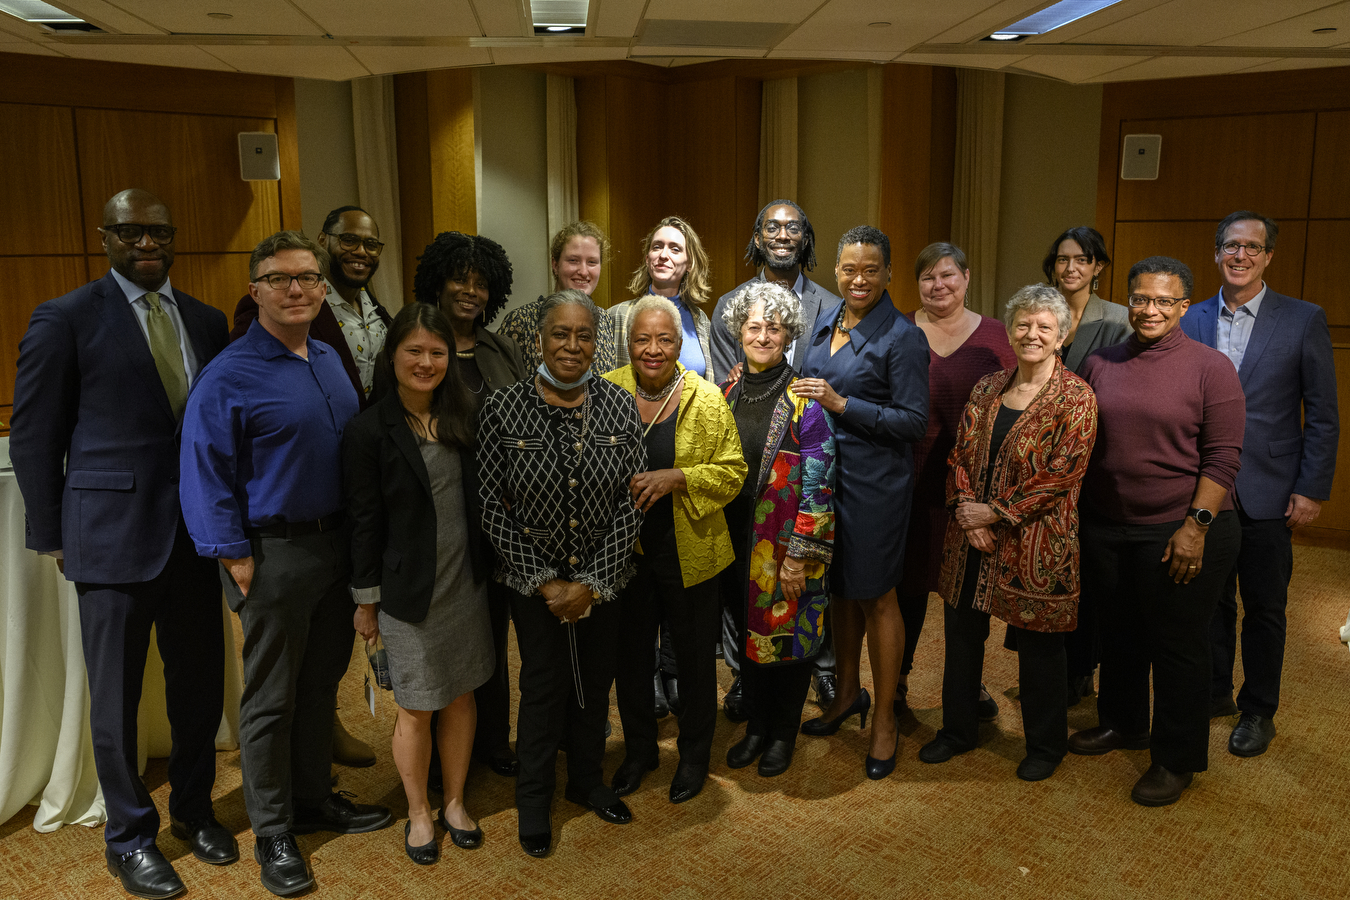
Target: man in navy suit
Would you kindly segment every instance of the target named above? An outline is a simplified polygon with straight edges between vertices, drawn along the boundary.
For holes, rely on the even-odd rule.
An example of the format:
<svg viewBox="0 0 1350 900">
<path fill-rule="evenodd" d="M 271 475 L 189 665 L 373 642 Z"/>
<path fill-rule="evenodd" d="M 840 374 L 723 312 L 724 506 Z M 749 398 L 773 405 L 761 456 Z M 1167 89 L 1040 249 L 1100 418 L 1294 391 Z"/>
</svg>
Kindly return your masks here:
<svg viewBox="0 0 1350 900">
<path fill-rule="evenodd" d="M 134 188 L 117 194 L 105 205 L 100 233 L 112 270 L 102 278 L 37 307 L 19 347 L 10 455 L 27 512 L 26 547 L 57 558 L 67 579 L 75 581 L 91 700 L 90 718 L 96 766 L 106 805 L 106 860 L 127 891 L 141 897 L 169 897 L 185 887 L 155 844 L 161 817 L 138 774 L 137 715 L 151 626 L 155 627 L 164 668 L 173 745 L 168 767 L 172 833 L 187 841 L 198 859 L 217 865 L 235 861 L 239 853 L 233 835 L 214 819 L 211 796 L 215 772 L 215 740 L 223 705 L 223 638 L 220 588 L 213 561 L 199 557 L 185 527 L 178 496 L 179 462 L 177 434 L 188 391 L 198 373 L 228 343 L 226 316 L 169 285 L 175 232 L 168 208 L 152 194 Z"/>
<path fill-rule="evenodd" d="M 1331 490 L 1339 430 L 1336 383 L 1332 346 L 1325 312 L 1320 306 L 1278 294 L 1267 287 L 1262 277 L 1273 256 L 1279 227 L 1273 220 L 1245 209 L 1228 215 L 1216 229 L 1215 260 L 1224 284 L 1219 295 L 1192 306 L 1181 327 L 1189 336 L 1226 353 L 1238 371 L 1246 399 L 1245 439 L 1234 494 L 1242 529 L 1241 549 L 1211 623 L 1213 677 L 1211 691 L 1213 716 L 1242 713 L 1227 745 L 1231 754 L 1248 757 L 1264 753 L 1275 733 L 1286 630 L 1287 589 L 1292 573 L 1292 529 L 1314 522 Z M 1232 696 L 1236 646 L 1237 596 L 1240 588 L 1243 608 L 1242 655 L 1245 679 L 1235 705 Z"/>
</svg>

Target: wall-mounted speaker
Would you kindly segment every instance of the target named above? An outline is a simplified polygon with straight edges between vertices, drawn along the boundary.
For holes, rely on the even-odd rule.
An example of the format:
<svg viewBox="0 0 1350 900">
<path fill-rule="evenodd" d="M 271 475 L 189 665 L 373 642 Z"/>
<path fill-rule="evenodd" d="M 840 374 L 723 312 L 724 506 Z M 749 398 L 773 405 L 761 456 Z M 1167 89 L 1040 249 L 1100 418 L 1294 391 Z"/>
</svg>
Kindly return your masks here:
<svg viewBox="0 0 1350 900">
<path fill-rule="evenodd" d="M 1136 134 L 1125 136 L 1122 155 L 1121 180 L 1154 180 L 1158 179 L 1161 135 Z"/>
<path fill-rule="evenodd" d="M 280 175 L 277 137 L 274 133 L 262 132 L 246 132 L 238 134 L 241 178 L 246 181 L 280 181 Z"/>
</svg>

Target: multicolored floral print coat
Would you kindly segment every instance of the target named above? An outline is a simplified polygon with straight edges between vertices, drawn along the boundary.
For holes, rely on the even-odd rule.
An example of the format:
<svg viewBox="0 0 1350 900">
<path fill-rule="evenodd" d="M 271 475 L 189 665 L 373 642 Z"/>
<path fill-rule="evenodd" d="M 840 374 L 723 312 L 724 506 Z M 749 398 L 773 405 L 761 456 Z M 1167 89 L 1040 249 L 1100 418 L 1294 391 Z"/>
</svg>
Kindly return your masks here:
<svg viewBox="0 0 1350 900">
<path fill-rule="evenodd" d="M 966 406 L 949 463 L 946 504 L 953 509 L 960 500 L 989 503 L 1001 520 L 991 526 L 996 548 L 982 559 L 973 601 L 974 607 L 1017 627 L 1038 632 L 1063 632 L 1075 629 L 1080 588 L 1079 573 L 1078 497 L 1096 435 L 1096 400 L 1092 389 L 1057 360 L 1052 376 L 1011 428 L 995 460 L 989 460 L 992 430 L 1005 390 L 1017 369 L 993 373 L 978 381 Z M 953 515 L 946 530 L 939 593 L 953 607 L 961 595 L 970 545 Z"/>
<path fill-rule="evenodd" d="M 745 599 L 746 659 L 763 666 L 813 658 L 823 649 L 824 613 L 829 601 L 827 575 L 832 556 L 834 533 L 833 491 L 836 477 L 834 427 L 830 414 L 814 401 L 802 399 L 789 391 L 794 379 L 776 402 L 768 428 L 760 472 L 750 474 L 757 479 L 750 535 L 734 536 L 748 556 L 748 579 Z M 796 602 L 786 599 L 778 582 L 779 569 L 786 555 L 805 561 L 805 587 Z M 721 385 L 733 410 L 740 393 L 740 382 Z"/>
</svg>

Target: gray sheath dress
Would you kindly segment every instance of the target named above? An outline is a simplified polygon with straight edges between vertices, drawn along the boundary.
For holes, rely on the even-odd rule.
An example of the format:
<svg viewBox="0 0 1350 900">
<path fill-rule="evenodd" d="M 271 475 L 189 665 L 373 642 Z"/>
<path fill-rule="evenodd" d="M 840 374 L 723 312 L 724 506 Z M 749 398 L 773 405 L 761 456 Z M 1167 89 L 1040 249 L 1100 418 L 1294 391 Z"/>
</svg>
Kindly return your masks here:
<svg viewBox="0 0 1350 900">
<path fill-rule="evenodd" d="M 461 484 L 462 472 L 459 453 L 440 443 L 417 439 L 430 481 L 437 522 L 437 553 L 435 581 L 427 615 L 421 623 L 409 623 L 379 612 L 379 629 L 387 651 L 395 701 L 402 708 L 412 710 L 439 710 L 461 695 L 472 691 L 488 680 L 495 664 L 489 616 L 486 581 L 476 585 L 467 551 L 466 512 Z"/>
</svg>

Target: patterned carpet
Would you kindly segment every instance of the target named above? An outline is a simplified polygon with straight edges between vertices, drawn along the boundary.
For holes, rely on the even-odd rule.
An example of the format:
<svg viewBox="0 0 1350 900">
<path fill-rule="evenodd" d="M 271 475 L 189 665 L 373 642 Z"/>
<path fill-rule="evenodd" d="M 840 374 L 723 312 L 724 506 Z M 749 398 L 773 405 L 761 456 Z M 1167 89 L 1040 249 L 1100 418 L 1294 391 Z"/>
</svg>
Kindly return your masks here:
<svg viewBox="0 0 1350 900">
<path fill-rule="evenodd" d="M 1015 656 L 1000 647 L 1001 628 L 990 638 L 985 679 L 998 698 L 1002 715 L 982 732 L 983 746 L 944 765 L 926 766 L 915 755 L 940 724 L 941 612 L 934 596 L 910 694 L 917 716 L 906 725 L 898 771 L 882 782 L 868 782 L 861 769 L 867 743 L 854 718 L 835 738 L 800 738 L 792 769 L 775 780 L 726 769 L 723 756 L 742 730 L 719 716 L 712 778 L 699 798 L 677 807 L 665 798 L 676 765 L 674 717 L 662 721 L 662 765 L 629 800 L 635 819 L 630 826 L 611 826 L 558 797 L 554 809 L 555 852 L 545 860 L 528 859 L 518 847 L 511 781 L 474 766 L 468 804 L 487 835 L 482 849 L 461 852 L 445 840 L 441 862 L 430 868 L 417 868 L 402 854 L 402 821 L 379 833 L 351 836 L 316 835 L 299 839 L 324 898 L 670 898 L 688 900 L 710 897 L 1287 898 L 1345 898 L 1350 825 L 1346 777 L 1350 769 L 1350 721 L 1344 717 L 1350 656 L 1335 637 L 1350 602 L 1350 552 L 1299 546 L 1289 613 L 1289 644 L 1278 736 L 1267 755 L 1242 761 L 1224 750 L 1234 718 L 1213 721 L 1209 769 L 1174 807 L 1148 810 L 1129 802 L 1129 789 L 1148 764 L 1147 752 L 1121 752 L 1094 758 L 1069 756 L 1051 780 L 1027 785 L 1013 776 L 1023 751 L 1015 689 Z M 47 836 L 33 832 L 31 807 L 0 827 L 0 898 L 112 898 L 125 896 L 103 867 L 101 829 L 67 827 Z M 188 898 L 264 898 L 241 794 L 237 752 L 219 755 L 216 812 L 240 837 L 242 860 L 220 870 L 198 862 L 168 832 L 164 761 L 153 761 L 146 778 L 166 823 L 158 842 L 189 888 Z M 350 729 L 377 747 L 380 762 L 368 770 L 340 769 L 340 787 L 404 813 L 407 807 L 389 752 L 393 704 L 374 719 L 360 706 L 360 674 L 348 674 L 339 700 Z M 1093 699 L 1070 710 L 1071 730 L 1096 724 Z M 611 774 L 623 756 L 617 712 L 605 770 Z"/>
</svg>

